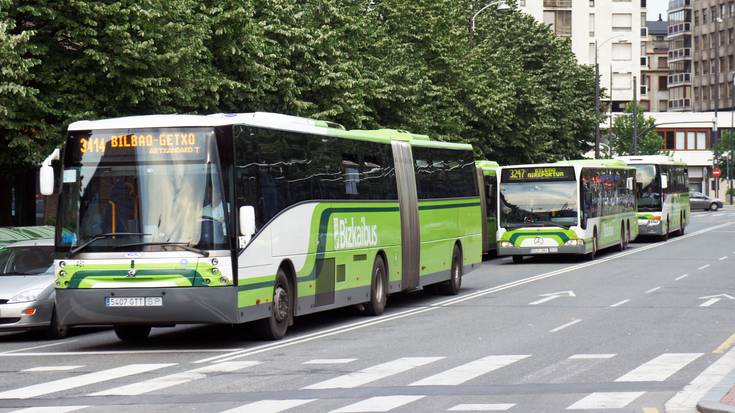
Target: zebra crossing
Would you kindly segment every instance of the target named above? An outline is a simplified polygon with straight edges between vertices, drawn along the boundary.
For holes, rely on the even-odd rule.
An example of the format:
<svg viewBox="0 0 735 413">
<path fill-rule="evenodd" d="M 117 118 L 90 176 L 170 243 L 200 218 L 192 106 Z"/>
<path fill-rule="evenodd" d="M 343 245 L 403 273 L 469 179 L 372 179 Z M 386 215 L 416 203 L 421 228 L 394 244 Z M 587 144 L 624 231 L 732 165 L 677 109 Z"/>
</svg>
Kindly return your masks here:
<svg viewBox="0 0 735 413">
<path fill-rule="evenodd" d="M 244 401 L 238 405 L 219 410 L 228 413 L 246 412 L 259 413 L 297 412 L 326 400 L 319 397 L 320 392 L 332 391 L 329 402 L 339 401 L 342 406 L 323 409 L 321 404 L 313 411 L 329 411 L 334 413 L 383 412 L 400 411 L 404 407 L 440 396 L 433 391 L 438 386 L 451 387 L 478 383 L 479 379 L 494 372 L 503 372 L 534 360 L 534 355 L 513 354 L 509 355 L 489 355 L 475 360 L 464 360 L 448 368 L 458 357 L 452 356 L 401 357 L 360 368 L 347 368 L 361 359 L 316 359 L 302 362 L 300 366 L 319 366 L 323 374 L 342 373 L 290 391 L 283 389 L 283 398 L 268 398 Z M 20 370 L 25 374 L 46 374 L 50 372 L 72 374 L 64 378 L 0 391 L 0 406 L 3 400 L 37 400 L 46 396 L 59 396 L 63 392 L 73 390 L 79 393 L 74 406 L 49 406 L 23 408 L 12 412 L 73 412 L 95 407 L 95 397 L 110 396 L 138 396 L 206 380 L 219 374 L 241 374 L 240 379 L 246 379 L 249 371 L 268 369 L 272 361 L 259 361 L 250 360 L 220 362 L 188 370 L 186 364 L 168 363 L 133 364 L 75 375 L 74 370 L 84 368 L 80 365 L 47 367 L 41 366 Z M 703 353 L 663 353 L 651 358 L 618 377 L 609 378 L 609 384 L 625 383 L 640 384 L 666 381 L 705 354 Z M 566 410 L 607 409 L 623 409 L 646 394 L 645 388 L 634 391 L 592 392 L 569 404 Z M 514 400 L 512 394 L 503 396 L 496 395 L 486 403 L 468 403 L 470 399 L 444 407 L 444 411 L 524 411 L 522 401 Z M 418 372 L 425 378 L 404 380 L 404 384 L 390 386 L 389 394 L 368 392 L 356 399 L 354 395 L 335 398 L 335 391 L 363 388 L 374 390 L 386 379 L 401 379 L 401 375 Z M 581 368 L 586 363 L 616 363 L 617 354 L 570 354 L 556 362 L 577 362 Z M 117 383 L 123 379 L 134 379 L 143 375 L 146 379 L 125 384 Z M 497 385 L 499 375 L 491 377 Z M 97 391 L 84 390 L 95 385 Z M 497 397 L 508 398 L 497 403 Z M 152 373 L 161 375 L 148 379 Z M 110 386 L 103 390 L 97 390 L 101 386 Z"/>
</svg>

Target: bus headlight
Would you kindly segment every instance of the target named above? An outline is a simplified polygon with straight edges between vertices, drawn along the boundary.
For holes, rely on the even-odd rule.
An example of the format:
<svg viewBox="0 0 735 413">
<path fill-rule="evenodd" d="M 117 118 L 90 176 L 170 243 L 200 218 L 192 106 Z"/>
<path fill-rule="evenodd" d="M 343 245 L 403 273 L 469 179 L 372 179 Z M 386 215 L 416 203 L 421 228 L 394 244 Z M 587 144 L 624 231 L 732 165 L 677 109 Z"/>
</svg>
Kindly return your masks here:
<svg viewBox="0 0 735 413">
<path fill-rule="evenodd" d="M 567 246 L 584 246 L 584 240 L 580 239 L 571 239 L 565 242 L 566 247 Z"/>
<path fill-rule="evenodd" d="M 499 243 L 499 247 L 505 248 L 509 248 L 513 247 L 513 244 L 511 242 L 507 241 L 500 241 Z"/>
</svg>

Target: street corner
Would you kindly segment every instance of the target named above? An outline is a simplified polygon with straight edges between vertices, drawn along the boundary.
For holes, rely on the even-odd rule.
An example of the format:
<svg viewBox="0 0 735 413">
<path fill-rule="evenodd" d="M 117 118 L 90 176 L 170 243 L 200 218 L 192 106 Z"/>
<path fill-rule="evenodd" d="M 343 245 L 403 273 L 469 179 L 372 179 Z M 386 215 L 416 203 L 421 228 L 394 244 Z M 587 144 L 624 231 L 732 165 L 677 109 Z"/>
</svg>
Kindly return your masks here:
<svg viewBox="0 0 735 413">
<path fill-rule="evenodd" d="M 720 383 L 712 388 L 697 404 L 697 410 L 702 413 L 735 413 L 735 369 L 733 369 Z"/>
</svg>

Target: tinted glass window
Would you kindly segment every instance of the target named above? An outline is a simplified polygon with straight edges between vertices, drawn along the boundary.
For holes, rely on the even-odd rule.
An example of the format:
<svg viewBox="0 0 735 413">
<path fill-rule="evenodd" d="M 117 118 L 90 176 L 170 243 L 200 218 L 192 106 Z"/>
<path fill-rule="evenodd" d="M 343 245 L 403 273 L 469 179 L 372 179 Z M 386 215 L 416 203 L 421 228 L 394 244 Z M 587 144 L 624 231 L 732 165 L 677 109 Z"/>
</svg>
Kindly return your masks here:
<svg viewBox="0 0 735 413">
<path fill-rule="evenodd" d="M 418 147 L 412 147 L 416 175 L 418 199 L 433 199 L 477 196 L 475 165 L 471 151 L 442 149 Z"/>
<path fill-rule="evenodd" d="M 47 273 L 51 274 L 50 270 L 53 263 L 53 246 L 34 247 L 23 247 L 0 248 L 0 276 L 23 275 L 34 275 Z"/>
</svg>

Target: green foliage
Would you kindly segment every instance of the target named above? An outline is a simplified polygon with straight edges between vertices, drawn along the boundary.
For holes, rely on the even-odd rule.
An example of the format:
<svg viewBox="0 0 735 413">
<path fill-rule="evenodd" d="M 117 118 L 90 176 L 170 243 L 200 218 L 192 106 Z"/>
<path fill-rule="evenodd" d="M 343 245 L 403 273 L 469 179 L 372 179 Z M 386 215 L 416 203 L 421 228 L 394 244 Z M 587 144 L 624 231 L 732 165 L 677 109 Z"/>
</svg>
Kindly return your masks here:
<svg viewBox="0 0 735 413">
<path fill-rule="evenodd" d="M 598 118 L 594 111 L 594 75 L 591 67 L 578 65 L 567 41 L 516 9 L 503 13 L 491 7 L 476 17 L 475 48 L 470 48 L 468 22 L 472 15 L 487 3 L 477 0 L 372 0 L 303 2 L 296 0 L 144 0 L 98 1 L 0 0 L 0 55 L 4 61 L 0 79 L 0 138 L 9 148 L 0 154 L 0 168 L 34 164 L 62 141 L 64 128 L 73 120 L 153 113 L 191 113 L 272 111 L 337 121 L 349 128 L 392 127 L 427 134 L 438 139 L 473 143 L 479 155 L 506 163 L 550 161 L 578 157 L 589 149 Z"/>
<path fill-rule="evenodd" d="M 726 174 L 728 170 L 728 159 L 731 163 L 730 168 L 735 170 L 735 134 L 730 129 L 721 133 L 717 142 L 713 148 L 715 166 L 721 169 L 723 178 L 727 178 Z M 735 178 L 735 171 L 731 170 L 730 173 Z"/>
<path fill-rule="evenodd" d="M 634 104 L 630 103 L 625 110 L 626 115 L 616 117 L 613 123 L 613 146 L 614 152 L 618 155 L 632 155 L 634 121 L 636 118 L 638 155 L 648 155 L 661 154 L 664 149 L 664 143 L 663 138 L 655 131 L 655 118 L 644 116 L 642 109 L 639 106 L 637 117 L 633 116 Z"/>
</svg>

